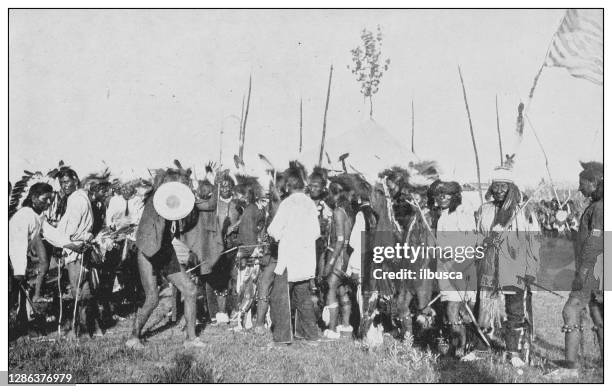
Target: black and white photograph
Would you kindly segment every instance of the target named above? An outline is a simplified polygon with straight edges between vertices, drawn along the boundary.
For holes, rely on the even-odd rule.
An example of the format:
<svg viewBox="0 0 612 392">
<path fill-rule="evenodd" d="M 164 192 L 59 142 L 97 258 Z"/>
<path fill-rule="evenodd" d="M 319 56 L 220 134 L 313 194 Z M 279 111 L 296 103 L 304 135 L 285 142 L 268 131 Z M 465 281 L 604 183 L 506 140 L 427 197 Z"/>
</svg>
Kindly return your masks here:
<svg viewBox="0 0 612 392">
<path fill-rule="evenodd" d="M 364 384 L 604 384 L 604 378 L 604 266 L 604 8 L 7 8 L 7 167 L 1 171 L 8 181 L 6 251 L 2 379 L 3 385 L 94 384 Z"/>
</svg>

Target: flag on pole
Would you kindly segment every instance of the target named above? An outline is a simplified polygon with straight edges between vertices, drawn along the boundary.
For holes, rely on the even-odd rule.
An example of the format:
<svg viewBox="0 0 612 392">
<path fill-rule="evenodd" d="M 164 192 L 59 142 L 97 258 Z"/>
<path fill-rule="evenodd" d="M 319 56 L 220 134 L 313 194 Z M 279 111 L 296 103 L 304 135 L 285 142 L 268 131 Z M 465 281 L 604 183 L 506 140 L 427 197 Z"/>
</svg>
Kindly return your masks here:
<svg viewBox="0 0 612 392">
<path fill-rule="evenodd" d="M 603 85 L 603 11 L 599 9 L 569 9 L 566 14 L 558 30 L 553 37 L 545 62 L 545 66 L 566 68 L 572 76 L 585 79 L 599 85 Z"/>
</svg>

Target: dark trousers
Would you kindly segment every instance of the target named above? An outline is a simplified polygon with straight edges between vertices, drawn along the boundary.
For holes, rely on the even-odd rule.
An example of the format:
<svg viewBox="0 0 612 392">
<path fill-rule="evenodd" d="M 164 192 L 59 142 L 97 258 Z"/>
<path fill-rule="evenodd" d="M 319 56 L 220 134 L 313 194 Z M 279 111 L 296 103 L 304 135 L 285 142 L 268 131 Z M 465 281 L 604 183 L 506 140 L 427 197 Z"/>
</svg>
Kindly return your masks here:
<svg viewBox="0 0 612 392">
<path fill-rule="evenodd" d="M 297 282 L 287 282 L 287 273 L 286 271 L 281 275 L 275 275 L 270 296 L 270 312 L 272 323 L 271 328 L 274 342 L 290 343 L 293 339 L 291 320 L 291 313 L 295 309 L 295 336 L 309 340 L 314 340 L 318 339 L 318 329 L 316 323 L 314 307 L 311 297 L 309 280 Z"/>
<path fill-rule="evenodd" d="M 532 313 L 531 292 L 527 292 L 525 298 L 525 291 L 515 287 L 509 288 L 517 294 L 505 294 L 505 307 L 507 318 L 504 337 L 507 351 L 518 351 L 520 340 L 525 333 L 525 328 L 529 328 L 529 323 L 532 323 Z"/>
</svg>

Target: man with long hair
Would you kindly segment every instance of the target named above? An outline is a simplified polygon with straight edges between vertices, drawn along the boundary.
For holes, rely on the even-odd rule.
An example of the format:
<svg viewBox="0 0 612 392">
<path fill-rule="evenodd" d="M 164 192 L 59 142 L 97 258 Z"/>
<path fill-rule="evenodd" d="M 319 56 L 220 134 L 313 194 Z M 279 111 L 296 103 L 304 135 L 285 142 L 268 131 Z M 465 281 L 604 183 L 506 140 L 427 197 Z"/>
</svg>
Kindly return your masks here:
<svg viewBox="0 0 612 392">
<path fill-rule="evenodd" d="M 28 318 L 26 314 L 25 297 L 29 294 L 26 290 L 26 272 L 28 261 L 28 255 L 32 249 L 41 264 L 48 265 L 47 254 L 40 235 L 41 226 L 44 219 L 43 213 L 50 207 L 53 196 L 53 189 L 51 185 L 40 181 L 30 187 L 28 194 L 21 207 L 9 220 L 9 265 L 13 272 L 14 288 L 12 297 L 21 299 L 17 305 L 19 309 L 17 316 L 19 327 L 26 325 Z M 42 279 L 37 279 L 36 292 L 39 296 Z"/>
<path fill-rule="evenodd" d="M 91 240 L 94 217 L 90 199 L 87 191 L 80 187 L 80 181 L 76 172 L 68 167 L 62 167 L 57 175 L 63 194 L 67 197 L 65 211 L 55 227 L 45 222 L 42 228 L 43 237 L 51 244 L 62 249 L 62 260 L 68 272 L 72 293 L 75 303 L 75 318 L 73 322 L 75 328 L 69 332 L 69 338 L 78 338 L 81 324 L 88 328 L 93 326 L 96 330 L 96 334 L 101 333 L 99 326 L 94 315 L 97 311 L 93 298 L 85 264 L 85 257 L 84 248 L 73 249 L 71 243 L 77 241 L 86 242 Z"/>
<path fill-rule="evenodd" d="M 445 312 L 444 319 L 451 353 L 458 358 L 464 358 L 468 345 L 466 329 L 466 324 L 471 324 L 470 313 L 467 307 L 473 308 L 476 300 L 475 267 L 473 260 L 459 260 L 453 255 L 447 255 L 447 247 L 457 248 L 473 245 L 471 241 L 476 239 L 470 236 L 474 229 L 473 215 L 462 208 L 462 189 L 459 183 L 452 181 L 444 181 L 436 180 L 431 185 L 428 191 L 428 206 L 432 212 L 437 248 L 444 249 L 444 252 L 436 252 L 438 273 L 447 272 L 462 272 L 463 279 L 437 278 L 438 284 L 441 296 L 440 301 L 444 304 Z"/>
<path fill-rule="evenodd" d="M 483 237 L 483 244 L 486 250 L 480 270 L 480 308 L 479 315 L 481 327 L 492 328 L 498 323 L 495 302 L 504 294 L 506 319 L 503 323 L 503 337 L 505 344 L 505 353 L 514 367 L 524 367 L 530 343 L 530 332 L 533 328 L 532 307 L 530 284 L 535 283 L 540 261 L 539 254 L 539 241 L 536 235 L 540 233 L 537 218 L 521 205 L 522 194 L 514 181 L 512 167 L 505 165 L 494 168 L 488 193 L 492 196 L 492 200 L 483 204 L 477 212 L 477 230 Z"/>
</svg>

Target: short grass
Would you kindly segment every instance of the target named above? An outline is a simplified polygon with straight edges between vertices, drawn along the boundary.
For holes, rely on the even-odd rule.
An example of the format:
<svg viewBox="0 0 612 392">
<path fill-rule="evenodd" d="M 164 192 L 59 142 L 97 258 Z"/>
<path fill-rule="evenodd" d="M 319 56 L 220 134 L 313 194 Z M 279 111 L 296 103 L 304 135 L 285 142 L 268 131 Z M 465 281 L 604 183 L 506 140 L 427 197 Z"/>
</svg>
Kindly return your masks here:
<svg viewBox="0 0 612 392">
<path fill-rule="evenodd" d="M 11 344 L 9 350 L 9 368 L 11 372 L 62 373 L 71 372 L 77 383 L 99 383 L 112 382 L 131 383 L 154 382 L 193 383 L 240 382 L 263 383 L 267 382 L 332 383 L 353 382 L 390 383 L 483 382 L 520 383 L 547 382 L 542 376 L 553 368 L 552 361 L 562 359 L 563 336 L 558 328 L 561 324 L 560 315 L 564 300 L 546 293 L 538 293 L 534 299 L 536 319 L 535 365 L 524 370 L 523 374 L 502 362 L 496 354 L 479 361 L 466 363 L 444 358 L 389 338 L 380 347 L 370 350 L 356 342 L 346 341 L 326 343 L 315 348 L 299 342 L 287 347 L 268 347 L 271 337 L 233 331 L 222 327 L 209 327 L 200 332 L 200 338 L 207 343 L 207 348 L 196 350 L 185 350 L 182 345 L 184 335 L 178 326 L 166 328 L 148 338 L 145 350 L 137 352 L 124 348 L 123 344 L 129 335 L 131 320 L 122 321 L 103 337 L 75 342 L 63 340 L 52 342 L 21 339 Z M 580 379 L 561 380 L 568 382 L 603 382 L 603 372 L 595 365 L 599 354 L 591 332 L 586 332 L 583 364 Z"/>
<path fill-rule="evenodd" d="M 555 367 L 553 361 L 563 359 L 563 334 L 559 331 L 563 322 L 560 314 L 566 300 L 540 290 L 533 297 L 535 326 L 534 365 L 521 372 L 502 362 L 499 355 L 490 355 L 479 361 L 467 363 L 445 358 L 387 337 L 383 345 L 375 349 L 368 349 L 357 342 L 343 341 L 328 343 L 314 347 L 299 342 L 287 347 L 268 347 L 272 337 L 234 331 L 221 327 L 209 327 L 200 331 L 200 338 L 208 345 L 205 349 L 185 350 L 182 345 L 184 335 L 178 324 L 158 328 L 150 334 L 143 351 L 137 353 L 123 347 L 130 331 L 131 319 L 121 321 L 103 337 L 79 342 L 18 340 L 9 344 L 9 372 L 72 373 L 76 383 L 244 383 L 278 383 L 282 382 L 305 383 L 529 383 L 548 382 L 543 376 Z M 584 337 L 582 367 L 579 378 L 558 381 L 565 382 L 603 383 L 603 372 L 597 365 L 599 351 L 587 316 Z M 559 271 L 573 266 L 568 260 L 559 260 L 568 257 L 568 247 L 556 242 L 543 245 L 543 282 L 547 281 L 547 271 Z M 163 317 L 154 317 L 163 324 Z M 566 297 L 568 292 L 559 292 Z"/>
</svg>

